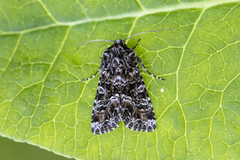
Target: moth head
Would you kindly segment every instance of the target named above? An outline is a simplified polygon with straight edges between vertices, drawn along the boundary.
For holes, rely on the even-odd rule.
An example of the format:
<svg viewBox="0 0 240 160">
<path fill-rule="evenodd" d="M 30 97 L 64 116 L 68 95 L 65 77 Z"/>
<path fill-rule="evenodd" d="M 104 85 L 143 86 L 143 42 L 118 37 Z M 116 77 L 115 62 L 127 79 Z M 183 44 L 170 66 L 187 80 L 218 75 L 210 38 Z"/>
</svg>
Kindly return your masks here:
<svg viewBox="0 0 240 160">
<path fill-rule="evenodd" d="M 114 41 L 114 44 L 123 45 L 125 44 L 125 40 L 119 39 L 118 39 Z"/>
</svg>

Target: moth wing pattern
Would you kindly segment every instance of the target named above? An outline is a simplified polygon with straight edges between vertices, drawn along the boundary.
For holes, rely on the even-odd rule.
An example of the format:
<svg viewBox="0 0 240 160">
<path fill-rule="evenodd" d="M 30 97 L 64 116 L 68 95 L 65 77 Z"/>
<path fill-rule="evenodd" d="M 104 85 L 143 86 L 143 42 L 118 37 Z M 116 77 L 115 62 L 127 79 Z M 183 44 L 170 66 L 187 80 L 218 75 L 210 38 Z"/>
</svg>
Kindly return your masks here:
<svg viewBox="0 0 240 160">
<path fill-rule="evenodd" d="M 121 118 L 127 127 L 133 130 L 140 131 L 150 132 L 155 130 L 156 126 L 156 120 L 152 104 L 142 77 L 141 72 L 136 62 L 134 62 L 135 67 L 133 67 L 129 70 L 128 75 L 128 85 L 126 85 L 125 91 L 129 90 L 126 93 L 121 95 L 121 102 L 122 109 Z M 135 58 L 141 59 L 135 55 Z"/>
<path fill-rule="evenodd" d="M 120 118 L 120 114 L 118 109 L 120 105 L 119 94 L 115 94 L 110 91 L 109 87 L 110 87 L 112 82 L 106 77 L 106 73 L 110 73 L 108 68 L 102 68 L 101 66 L 99 67 L 103 69 L 102 70 L 99 81 L 96 96 L 94 102 L 92 113 L 92 117 L 91 128 L 93 134 L 101 134 L 109 132 L 115 129 L 115 128 L 119 126 Z"/>
<path fill-rule="evenodd" d="M 119 126 L 120 119 L 124 122 L 127 127 L 133 130 L 140 131 L 150 132 L 155 130 L 156 126 L 156 119 L 154 113 L 153 107 L 149 96 L 147 92 L 146 87 L 139 68 L 137 62 L 141 65 L 143 70 L 144 70 L 153 77 L 163 80 L 165 79 L 153 75 L 147 70 L 143 64 L 141 59 L 135 54 L 135 49 L 140 40 L 140 38 L 138 42 L 134 48 L 129 49 L 125 43 L 125 40 L 119 39 L 115 40 L 113 45 L 108 48 L 103 54 L 101 64 L 97 72 L 91 77 L 83 80 L 83 81 L 88 80 L 95 77 L 98 72 L 102 70 L 93 107 L 92 116 L 91 129 L 94 134 L 101 134 L 109 132 Z"/>
</svg>

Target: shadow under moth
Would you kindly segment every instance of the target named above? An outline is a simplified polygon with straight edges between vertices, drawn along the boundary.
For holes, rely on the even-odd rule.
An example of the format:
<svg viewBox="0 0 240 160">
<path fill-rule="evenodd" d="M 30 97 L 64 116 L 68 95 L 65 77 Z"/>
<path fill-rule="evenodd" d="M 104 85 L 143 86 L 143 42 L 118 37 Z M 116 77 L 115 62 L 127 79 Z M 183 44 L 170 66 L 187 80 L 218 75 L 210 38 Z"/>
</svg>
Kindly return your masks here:
<svg viewBox="0 0 240 160">
<path fill-rule="evenodd" d="M 92 116 L 91 127 L 93 134 L 100 134 L 109 132 L 113 130 L 119 126 L 120 119 L 124 122 L 126 126 L 132 130 L 150 132 L 155 130 L 156 126 L 156 120 L 152 104 L 142 77 L 141 72 L 137 64 L 137 62 L 141 65 L 142 69 L 146 71 L 150 75 L 161 80 L 166 80 L 152 74 L 147 70 L 143 64 L 142 60 L 136 55 L 135 50 L 140 40 L 140 38 L 136 44 L 131 50 L 125 43 L 125 41 L 130 38 L 137 35 L 149 32 L 158 32 L 163 30 L 157 30 L 153 31 L 142 32 L 129 37 L 124 40 L 118 39 L 114 41 L 110 40 L 93 40 L 78 44 L 79 45 L 76 46 L 95 41 L 109 41 L 114 43 L 103 53 L 101 59 L 101 63 L 99 68 L 95 74 L 89 78 L 80 81 L 86 81 L 91 79 L 95 77 L 100 70 L 102 69 L 93 106 Z"/>
</svg>

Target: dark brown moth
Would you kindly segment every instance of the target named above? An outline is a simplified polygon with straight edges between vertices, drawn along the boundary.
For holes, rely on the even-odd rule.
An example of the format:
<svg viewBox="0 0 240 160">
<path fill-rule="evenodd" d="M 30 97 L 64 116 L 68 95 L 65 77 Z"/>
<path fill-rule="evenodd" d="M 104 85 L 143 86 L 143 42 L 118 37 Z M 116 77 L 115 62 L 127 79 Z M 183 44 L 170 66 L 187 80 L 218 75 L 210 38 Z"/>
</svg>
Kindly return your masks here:
<svg viewBox="0 0 240 160">
<path fill-rule="evenodd" d="M 140 38 L 136 44 L 131 50 L 125 43 L 125 41 L 130 38 L 137 35 L 149 32 L 157 32 L 162 30 L 152 31 L 142 32 L 134 35 L 124 40 L 120 39 L 114 41 L 108 40 L 94 40 L 79 44 L 80 45 L 90 42 L 97 41 L 109 41 L 114 43 L 103 53 L 100 66 L 96 73 L 91 77 L 81 81 L 85 81 L 95 77 L 100 70 L 102 70 L 99 81 L 96 95 L 93 106 L 91 128 L 93 134 L 100 134 L 109 132 L 113 130 L 119 126 L 120 119 L 124 122 L 127 127 L 133 130 L 140 131 L 150 132 L 155 130 L 156 126 L 156 120 L 152 104 L 142 77 L 141 72 L 137 64 L 138 63 L 141 65 L 142 69 L 152 76 L 161 80 L 166 80 L 152 74 L 147 70 L 143 64 L 142 60 L 135 54 L 135 49 L 140 41 Z"/>
</svg>

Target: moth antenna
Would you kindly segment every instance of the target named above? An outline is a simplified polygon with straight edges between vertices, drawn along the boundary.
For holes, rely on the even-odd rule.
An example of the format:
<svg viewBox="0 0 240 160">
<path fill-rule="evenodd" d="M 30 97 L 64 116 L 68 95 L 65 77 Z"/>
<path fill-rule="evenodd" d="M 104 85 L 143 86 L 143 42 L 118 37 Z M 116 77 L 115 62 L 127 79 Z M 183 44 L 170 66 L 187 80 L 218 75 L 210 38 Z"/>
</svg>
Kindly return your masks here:
<svg viewBox="0 0 240 160">
<path fill-rule="evenodd" d="M 91 42 L 98 41 L 109 41 L 114 43 L 115 42 L 111 40 L 100 39 L 96 40 L 92 40 L 82 43 L 80 43 L 76 45 L 76 50 L 78 46 L 81 45 Z"/>
<path fill-rule="evenodd" d="M 147 31 L 138 33 L 131 36 L 125 39 L 124 41 L 126 41 L 126 40 L 138 35 L 151 32 L 158 32 L 168 30 L 172 29 L 171 28 L 167 28 L 169 29 L 157 30 Z"/>
</svg>

